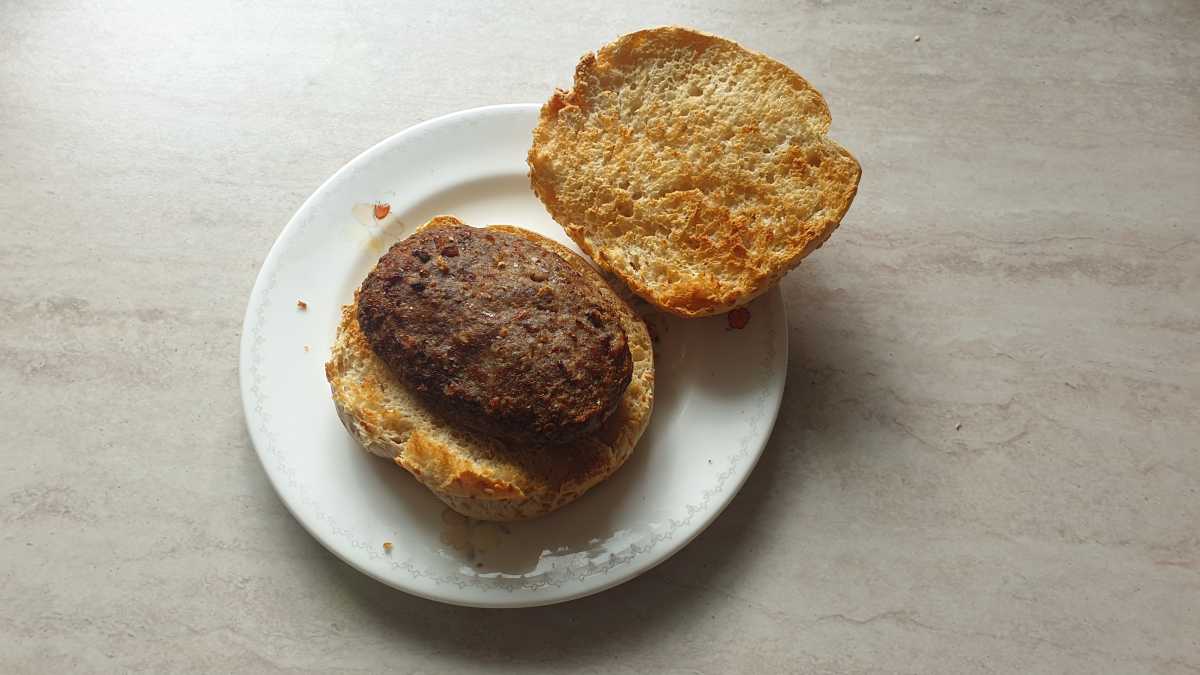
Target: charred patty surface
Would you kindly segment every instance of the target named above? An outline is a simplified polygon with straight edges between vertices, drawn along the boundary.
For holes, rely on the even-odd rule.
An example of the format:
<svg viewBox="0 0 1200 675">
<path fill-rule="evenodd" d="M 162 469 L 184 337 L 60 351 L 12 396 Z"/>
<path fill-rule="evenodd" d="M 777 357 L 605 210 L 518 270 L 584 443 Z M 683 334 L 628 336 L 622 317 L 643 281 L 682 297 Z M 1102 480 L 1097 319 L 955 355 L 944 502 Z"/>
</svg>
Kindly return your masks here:
<svg viewBox="0 0 1200 675">
<path fill-rule="evenodd" d="M 632 377 L 632 360 L 625 335 L 609 300 L 558 255 L 514 234 L 462 226 L 450 226 L 424 230 L 398 243 L 384 255 L 362 285 L 358 301 L 358 321 L 374 352 L 433 408 L 456 424 L 507 440 L 537 444 L 563 443 L 595 431 L 616 407 Z"/>
</svg>

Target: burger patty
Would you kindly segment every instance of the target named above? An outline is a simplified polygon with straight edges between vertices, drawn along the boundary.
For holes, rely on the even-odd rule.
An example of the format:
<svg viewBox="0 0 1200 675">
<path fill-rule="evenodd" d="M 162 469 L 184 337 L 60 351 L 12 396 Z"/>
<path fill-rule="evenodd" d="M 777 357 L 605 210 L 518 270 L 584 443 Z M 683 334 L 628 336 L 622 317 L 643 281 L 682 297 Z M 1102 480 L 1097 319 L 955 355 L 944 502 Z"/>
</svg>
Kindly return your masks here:
<svg viewBox="0 0 1200 675">
<path fill-rule="evenodd" d="M 392 246 L 363 283 L 358 300 L 358 322 L 374 352 L 431 407 L 456 424 L 506 440 L 541 445 L 564 443 L 595 431 L 615 409 L 632 378 L 632 360 L 625 334 L 608 299 L 559 255 L 515 234 L 456 225 L 423 230 Z"/>
</svg>

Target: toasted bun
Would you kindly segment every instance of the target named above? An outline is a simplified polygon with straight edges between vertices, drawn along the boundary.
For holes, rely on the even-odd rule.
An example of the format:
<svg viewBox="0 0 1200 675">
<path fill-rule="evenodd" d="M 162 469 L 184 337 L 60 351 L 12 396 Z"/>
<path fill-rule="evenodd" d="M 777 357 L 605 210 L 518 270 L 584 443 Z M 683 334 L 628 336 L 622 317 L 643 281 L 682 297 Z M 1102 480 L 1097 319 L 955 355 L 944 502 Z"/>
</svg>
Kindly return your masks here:
<svg viewBox="0 0 1200 675">
<path fill-rule="evenodd" d="M 356 303 L 344 307 L 330 359 L 325 367 L 337 412 L 345 427 L 367 451 L 391 460 L 411 473 L 453 510 L 471 518 L 499 521 L 523 519 L 545 514 L 569 503 L 617 470 L 627 460 L 649 421 L 653 401 L 654 371 L 651 340 L 645 324 L 617 297 L 588 263 L 565 247 L 530 231 L 506 225 L 491 228 L 519 235 L 558 254 L 594 284 L 611 303 L 625 331 L 633 361 L 633 378 L 617 409 L 594 435 L 554 448 L 517 447 L 483 435 L 456 428 L 427 408 L 372 351 L 356 320 Z M 460 221 L 441 215 L 423 227 L 432 227 Z"/>
<path fill-rule="evenodd" d="M 787 66 L 728 40 L 683 28 L 665 27 L 628 34 L 579 61 L 571 92 L 557 91 L 542 108 L 528 159 L 533 190 L 575 242 L 603 268 L 621 278 L 634 292 L 664 310 L 690 317 L 724 312 L 758 296 L 827 239 L 851 205 L 860 178 L 860 166 L 847 150 L 824 137 L 832 119 L 821 95 Z"/>
</svg>

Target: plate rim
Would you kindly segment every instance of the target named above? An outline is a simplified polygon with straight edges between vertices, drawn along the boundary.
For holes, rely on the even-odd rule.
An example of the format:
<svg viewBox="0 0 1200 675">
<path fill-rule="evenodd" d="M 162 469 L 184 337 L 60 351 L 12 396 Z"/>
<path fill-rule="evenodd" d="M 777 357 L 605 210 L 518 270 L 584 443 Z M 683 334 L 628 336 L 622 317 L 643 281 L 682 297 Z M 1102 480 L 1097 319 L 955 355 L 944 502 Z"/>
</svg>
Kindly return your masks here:
<svg viewBox="0 0 1200 675">
<path fill-rule="evenodd" d="M 633 565 L 616 574 L 605 576 L 600 584 L 579 587 L 565 593 L 548 597 L 528 592 L 511 591 L 492 601 L 479 596 L 476 600 L 445 594 L 436 594 L 414 585 L 406 585 L 377 573 L 343 553 L 335 542 L 300 515 L 289 497 L 290 493 L 270 466 L 266 454 L 267 440 L 251 421 L 260 418 L 252 404 L 252 395 L 256 385 L 251 374 L 250 356 L 253 351 L 256 319 L 284 251 L 300 228 L 300 223 L 313 209 L 318 197 L 345 174 L 355 171 L 360 165 L 407 138 L 459 119 L 513 111 L 528 112 L 539 110 L 542 105 L 535 103 L 507 103 L 469 108 L 438 116 L 407 127 L 381 140 L 352 158 L 327 178 L 303 201 L 274 240 L 258 271 L 247 302 L 239 345 L 239 386 L 243 407 L 243 418 L 252 446 L 270 485 L 293 519 L 324 548 L 350 567 L 387 586 L 427 600 L 460 606 L 482 608 L 513 608 L 543 606 L 575 600 L 602 592 L 642 575 L 671 558 L 712 525 L 737 496 L 755 468 L 773 434 L 786 385 L 789 335 L 785 305 L 778 285 L 764 294 L 779 312 L 783 330 L 777 332 L 774 345 L 783 375 L 779 386 L 768 393 L 764 410 L 770 421 L 763 426 L 762 436 L 748 454 L 746 467 L 718 505 L 706 513 L 679 538 L 673 538 L 657 555 L 648 557 L 641 566 Z"/>
</svg>

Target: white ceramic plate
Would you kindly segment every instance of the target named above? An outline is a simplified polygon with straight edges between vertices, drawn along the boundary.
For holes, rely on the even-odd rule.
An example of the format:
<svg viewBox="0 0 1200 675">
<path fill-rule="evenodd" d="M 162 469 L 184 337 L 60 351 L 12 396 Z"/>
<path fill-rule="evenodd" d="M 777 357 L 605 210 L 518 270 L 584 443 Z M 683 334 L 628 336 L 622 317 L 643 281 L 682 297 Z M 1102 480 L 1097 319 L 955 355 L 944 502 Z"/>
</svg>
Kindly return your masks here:
<svg viewBox="0 0 1200 675">
<path fill-rule="evenodd" d="M 537 105 L 503 105 L 459 112 L 418 125 L 381 142 L 346 165 L 309 198 L 283 230 L 258 275 L 246 312 L 240 359 L 241 390 L 250 434 L 270 481 L 292 513 L 315 538 L 344 561 L 384 583 L 422 597 L 456 604 L 492 607 L 534 606 L 582 597 L 626 581 L 668 558 L 704 529 L 731 500 L 755 464 L 770 434 L 784 387 L 787 354 L 785 313 L 778 288 L 751 303 L 748 327 L 732 331 L 724 316 L 691 321 L 656 315 L 656 406 L 648 429 L 625 467 L 573 504 L 538 520 L 501 525 L 469 521 L 451 512 L 404 471 L 359 449 L 337 419 L 322 368 L 334 336 L 338 313 L 386 247 L 435 214 L 454 214 L 470 224 L 516 223 L 576 248 L 529 190 L 525 160 L 538 110 Z M 377 222 L 371 205 L 389 203 L 390 213 Z"/>
</svg>

